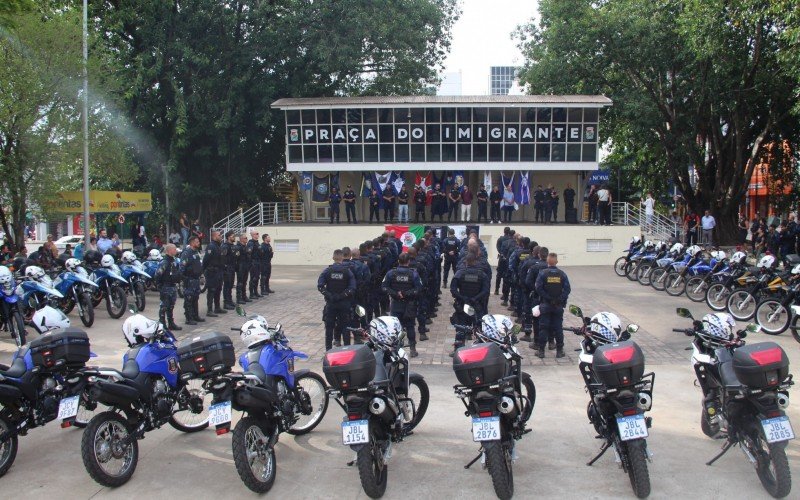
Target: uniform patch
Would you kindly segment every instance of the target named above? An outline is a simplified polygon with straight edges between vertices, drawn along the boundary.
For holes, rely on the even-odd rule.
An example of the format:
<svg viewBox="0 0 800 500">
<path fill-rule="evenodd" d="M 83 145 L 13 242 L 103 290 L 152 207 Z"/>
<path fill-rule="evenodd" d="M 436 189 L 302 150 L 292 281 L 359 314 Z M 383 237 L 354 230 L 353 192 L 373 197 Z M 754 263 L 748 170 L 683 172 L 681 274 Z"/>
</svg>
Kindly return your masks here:
<svg viewBox="0 0 800 500">
<path fill-rule="evenodd" d="M 330 278 L 333 279 L 339 280 L 344 278 L 344 274 L 340 272 L 333 272 L 335 273 L 330 273 Z"/>
<path fill-rule="evenodd" d="M 398 282 L 408 282 L 410 281 L 410 277 L 407 275 L 402 275 L 398 274 L 396 275 L 395 276 L 395 280 Z"/>
<path fill-rule="evenodd" d="M 464 274 L 462 278 L 464 282 L 466 282 L 475 283 L 479 281 L 479 279 L 478 275 L 474 274 Z"/>
<path fill-rule="evenodd" d="M 557 284 L 562 282 L 560 281 L 562 281 L 560 276 L 551 276 L 546 278 L 546 282 L 549 283 L 555 283 Z"/>
</svg>

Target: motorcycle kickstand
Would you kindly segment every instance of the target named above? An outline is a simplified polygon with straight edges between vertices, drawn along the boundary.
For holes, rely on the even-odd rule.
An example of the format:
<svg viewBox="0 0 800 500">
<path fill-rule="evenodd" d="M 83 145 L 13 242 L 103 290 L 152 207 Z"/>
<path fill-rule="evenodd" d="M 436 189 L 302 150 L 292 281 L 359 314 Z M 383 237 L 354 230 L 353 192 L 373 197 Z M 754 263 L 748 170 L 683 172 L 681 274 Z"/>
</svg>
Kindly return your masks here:
<svg viewBox="0 0 800 500">
<path fill-rule="evenodd" d="M 586 464 L 587 466 L 591 466 L 604 455 L 605 452 L 611 447 L 611 443 L 607 441 L 606 441 L 602 447 L 601 448 L 599 454 L 594 457 L 591 461 Z"/>
<path fill-rule="evenodd" d="M 464 466 L 464 469 L 468 469 L 475 463 L 479 460 L 480 460 L 483 455 L 483 448 L 481 448 L 478 454 L 474 459 Z"/>
<path fill-rule="evenodd" d="M 735 442 L 730 440 L 726 442 L 726 443 L 723 447 L 721 452 L 713 458 L 708 462 L 705 465 L 710 466 L 725 454 L 735 443 Z"/>
</svg>

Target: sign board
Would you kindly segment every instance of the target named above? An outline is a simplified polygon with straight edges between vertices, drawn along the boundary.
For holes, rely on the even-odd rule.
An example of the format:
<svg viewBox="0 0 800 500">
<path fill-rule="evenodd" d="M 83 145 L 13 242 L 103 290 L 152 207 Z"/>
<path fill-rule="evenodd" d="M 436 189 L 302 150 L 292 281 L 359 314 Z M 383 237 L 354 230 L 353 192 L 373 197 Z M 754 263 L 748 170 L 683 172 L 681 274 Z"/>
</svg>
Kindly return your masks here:
<svg viewBox="0 0 800 500">
<path fill-rule="evenodd" d="M 589 177 L 589 184 L 596 184 L 605 183 L 609 182 L 610 178 L 610 171 L 603 171 L 599 170 L 592 173 Z"/>
<path fill-rule="evenodd" d="M 89 200 L 89 212 L 94 213 L 117 212 L 148 212 L 152 210 L 152 195 L 148 192 L 97 191 L 90 191 Z M 83 213 L 83 191 L 64 191 L 55 194 L 44 202 L 44 211 L 51 213 Z"/>
</svg>

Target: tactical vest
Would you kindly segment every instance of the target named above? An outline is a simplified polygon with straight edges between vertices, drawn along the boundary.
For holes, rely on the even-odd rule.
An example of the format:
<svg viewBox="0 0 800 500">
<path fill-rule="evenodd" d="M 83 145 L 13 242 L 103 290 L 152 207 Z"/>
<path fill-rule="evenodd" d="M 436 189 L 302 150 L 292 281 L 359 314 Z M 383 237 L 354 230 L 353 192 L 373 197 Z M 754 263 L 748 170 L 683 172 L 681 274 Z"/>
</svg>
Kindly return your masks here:
<svg viewBox="0 0 800 500">
<path fill-rule="evenodd" d="M 349 280 L 347 274 L 348 267 L 343 265 L 336 264 L 329 266 L 326 283 L 326 291 L 333 293 L 343 293 L 348 288 Z"/>
<path fill-rule="evenodd" d="M 470 297 L 474 297 L 481 291 L 483 278 L 482 273 L 477 268 L 469 267 L 465 269 L 465 270 L 459 281 L 459 290 L 461 294 Z"/>
<path fill-rule="evenodd" d="M 457 238 L 453 237 L 448 237 L 445 241 L 445 253 L 449 253 L 451 251 L 457 251 L 459 247 L 459 241 Z"/>
<path fill-rule="evenodd" d="M 390 284 L 390 288 L 395 291 L 401 291 L 403 292 L 414 289 L 413 271 L 409 268 L 397 268 L 393 274 Z"/>
<path fill-rule="evenodd" d="M 560 297 L 563 291 L 563 276 L 560 270 L 553 268 L 549 268 L 542 271 L 544 274 L 544 281 L 543 290 L 553 299 Z"/>
</svg>

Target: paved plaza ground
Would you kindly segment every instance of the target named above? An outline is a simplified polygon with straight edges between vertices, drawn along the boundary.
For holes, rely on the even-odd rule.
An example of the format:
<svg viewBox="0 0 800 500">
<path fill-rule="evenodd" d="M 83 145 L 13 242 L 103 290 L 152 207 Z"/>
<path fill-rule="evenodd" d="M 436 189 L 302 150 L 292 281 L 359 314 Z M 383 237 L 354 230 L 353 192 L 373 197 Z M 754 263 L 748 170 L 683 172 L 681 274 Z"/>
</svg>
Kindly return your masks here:
<svg viewBox="0 0 800 500">
<path fill-rule="evenodd" d="M 649 447 L 654 455 L 650 468 L 653 498 L 769 498 L 742 452 L 734 449 L 710 468 L 703 464 L 718 452 L 722 443 L 705 438 L 700 429 L 700 390 L 693 386 L 688 338 L 670 329 L 689 325 L 674 313 L 676 307 L 687 306 L 696 316 L 708 312 L 704 304 L 693 303 L 684 297 L 674 298 L 616 276 L 609 267 L 567 267 L 573 290 L 570 302 L 581 306 L 587 315 L 605 309 L 641 326 L 634 338 L 645 351 L 648 368 L 656 373 Z M 230 435 L 218 437 L 210 430 L 194 435 L 181 434 L 168 426 L 148 434 L 140 444 L 140 461 L 131 482 L 115 490 L 100 487 L 86 474 L 79 454 L 81 431 L 50 424 L 20 438 L 16 463 L 0 482 L 0 498 L 130 498 L 137 497 L 204 498 L 251 497 L 233 467 Z M 530 424 L 533 430 L 518 444 L 519 456 L 514 468 L 517 498 L 634 498 L 627 478 L 615 463 L 611 451 L 590 468 L 585 465 L 600 447 L 585 413 L 587 399 L 577 367 L 578 337 L 567 336 L 566 358 L 555 360 L 553 350 L 541 361 L 523 344 L 520 349 L 537 388 L 537 402 Z M 431 389 L 431 407 L 414 435 L 395 447 L 389 466 L 389 483 L 385 498 L 493 498 L 490 476 L 477 465 L 466 471 L 462 467 L 476 455 L 478 446 L 471 441 L 470 424 L 451 388 L 455 381 L 448 355 L 454 334 L 448 320 L 451 311 L 448 291 L 431 329 L 430 340 L 417 345 L 420 356 L 412 361 L 412 368 L 425 376 Z M 364 499 L 356 469 L 345 466 L 354 454 L 340 443 L 341 409 L 332 401 L 324 421 L 309 435 L 296 438 L 283 434 L 277 447 L 278 476 L 270 494 L 294 498 Z M 323 352 L 322 299 L 315 287 L 319 267 L 275 267 L 271 286 L 278 292 L 247 305 L 247 312 L 264 314 L 271 323 L 282 322 L 293 347 L 309 354 L 311 359 L 298 365 L 320 372 Z M 120 329 L 123 320 L 110 320 L 102 305 L 89 332 L 99 365 L 119 367 L 126 348 Z M 181 338 L 206 330 L 233 334 L 235 345 L 241 345 L 231 328 L 241 325 L 241 319 L 230 313 L 179 334 Z M 787 334 L 776 337 L 753 335 L 748 341 L 774 340 L 783 346 L 795 367 L 800 366 L 800 346 Z M 800 443 L 792 441 L 786 449 L 794 477 L 800 481 Z M 14 349 L 7 333 L 0 334 L 0 362 L 8 362 Z M 150 293 L 144 315 L 157 317 L 158 296 Z M 800 407 L 794 401 L 787 411 L 800 433 Z M 491 295 L 490 312 L 505 313 L 498 296 Z M 565 315 L 566 325 L 578 325 L 578 319 Z M 175 319 L 183 317 L 179 300 Z M 797 499 L 800 485 L 795 486 L 792 496 Z M 74 312 L 73 324 L 81 324 Z"/>
</svg>

